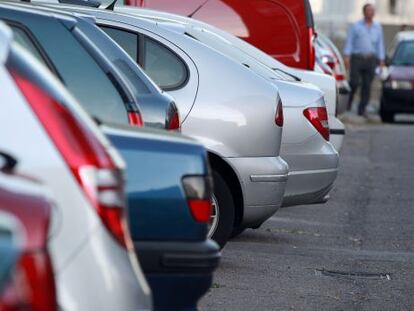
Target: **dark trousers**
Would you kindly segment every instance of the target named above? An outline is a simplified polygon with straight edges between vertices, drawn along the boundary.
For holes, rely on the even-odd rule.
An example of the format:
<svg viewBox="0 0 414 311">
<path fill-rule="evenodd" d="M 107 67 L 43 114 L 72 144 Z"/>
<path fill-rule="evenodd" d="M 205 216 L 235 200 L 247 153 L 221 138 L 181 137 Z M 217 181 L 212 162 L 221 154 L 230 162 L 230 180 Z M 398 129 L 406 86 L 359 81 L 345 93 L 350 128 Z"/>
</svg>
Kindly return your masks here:
<svg viewBox="0 0 414 311">
<path fill-rule="evenodd" d="M 361 86 L 360 97 L 360 102 L 358 108 L 358 114 L 361 115 L 365 113 L 365 110 L 369 102 L 371 93 L 371 85 L 375 75 L 375 71 L 377 63 L 377 60 L 375 56 L 363 56 L 353 54 L 351 57 L 350 74 L 350 81 L 351 93 L 349 99 L 348 106 L 348 110 L 352 109 L 351 108 L 354 96 L 357 91 L 359 86 Z"/>
</svg>

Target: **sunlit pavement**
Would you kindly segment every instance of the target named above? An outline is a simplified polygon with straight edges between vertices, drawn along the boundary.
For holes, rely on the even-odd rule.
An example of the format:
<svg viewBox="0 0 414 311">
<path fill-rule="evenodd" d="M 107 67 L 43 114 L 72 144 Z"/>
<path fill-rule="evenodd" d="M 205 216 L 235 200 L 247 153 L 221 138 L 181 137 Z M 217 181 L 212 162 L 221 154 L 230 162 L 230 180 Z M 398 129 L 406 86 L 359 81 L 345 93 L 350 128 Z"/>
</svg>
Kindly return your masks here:
<svg viewBox="0 0 414 311">
<path fill-rule="evenodd" d="M 408 122 L 395 125 L 387 125 L 367 123 L 358 125 L 348 125 L 345 145 L 341 153 L 341 171 L 330 201 L 323 205 L 304 206 L 282 209 L 258 230 L 248 230 L 241 236 L 228 243 L 223 253 L 222 263 L 215 276 L 213 287 L 200 304 L 201 310 L 414 310 L 414 125 Z"/>
</svg>

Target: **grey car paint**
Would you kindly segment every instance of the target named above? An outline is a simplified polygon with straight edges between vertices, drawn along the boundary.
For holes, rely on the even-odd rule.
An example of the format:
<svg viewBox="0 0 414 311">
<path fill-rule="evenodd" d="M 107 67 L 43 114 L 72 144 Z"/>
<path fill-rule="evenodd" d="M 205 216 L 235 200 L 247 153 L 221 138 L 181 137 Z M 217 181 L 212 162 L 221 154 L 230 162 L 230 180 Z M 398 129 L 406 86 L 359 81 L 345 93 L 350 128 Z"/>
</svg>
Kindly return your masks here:
<svg viewBox="0 0 414 311">
<path fill-rule="evenodd" d="M 138 109 L 142 114 L 143 120 L 146 126 L 165 129 L 170 119 L 177 110 L 174 100 L 171 96 L 164 92 L 154 83 L 125 51 L 115 42 L 95 25 L 95 20 L 93 17 L 80 14 L 72 14 L 67 12 L 65 13 L 74 17 L 77 21 L 77 26 L 82 32 L 117 69 L 117 74 L 122 76 L 124 83 L 128 84 L 135 103 L 139 103 L 139 108 L 131 104 L 130 110 Z M 53 13 L 58 13 L 62 12 L 55 9 L 42 6 L 35 6 L 37 10 Z"/>
<path fill-rule="evenodd" d="M 282 133 L 282 129 L 275 125 L 274 118 L 279 97 L 277 88 L 258 75 L 224 55 L 188 37 L 169 30 L 158 23 L 141 19 L 131 16 L 100 10 L 77 7 L 77 11 L 90 14 L 96 17 L 98 25 L 106 25 L 142 34 L 166 46 L 179 56 L 187 65 L 189 76 L 184 86 L 170 92 L 176 100 L 182 121 L 182 132 L 203 142 L 212 157 L 231 169 L 231 174 L 237 178 L 238 185 L 231 185 L 242 192 L 239 225 L 247 227 L 257 227 L 273 214 L 281 205 L 287 179 L 288 165 L 279 155 Z"/>
<path fill-rule="evenodd" d="M 125 79 L 130 85 L 136 99 L 140 106 L 142 113 L 144 122 L 146 126 L 165 129 L 172 115 L 177 109 L 172 97 L 158 88 L 158 87 L 129 56 L 123 49 L 106 34 L 94 25 L 94 19 L 88 23 L 79 18 L 78 26 L 93 42 L 102 52 L 118 69 Z"/>
<path fill-rule="evenodd" d="M 162 23 L 172 31 L 183 32 L 226 55 L 258 74 L 277 86 L 283 103 L 285 120 L 280 154 L 287 162 L 289 166 L 289 177 L 283 202 L 284 206 L 292 205 L 307 204 L 323 201 L 325 196 L 331 189 L 338 173 L 339 157 L 334 147 L 322 137 L 303 115 L 304 108 L 313 107 L 325 107 L 323 94 L 318 88 L 311 84 L 299 81 L 291 76 L 271 70 L 240 50 L 231 45 L 231 43 L 220 35 L 212 25 L 205 29 L 202 23 L 189 18 L 183 17 L 177 15 L 142 9 L 127 8 L 126 12 L 135 12 L 141 17 L 149 18 Z"/>
</svg>

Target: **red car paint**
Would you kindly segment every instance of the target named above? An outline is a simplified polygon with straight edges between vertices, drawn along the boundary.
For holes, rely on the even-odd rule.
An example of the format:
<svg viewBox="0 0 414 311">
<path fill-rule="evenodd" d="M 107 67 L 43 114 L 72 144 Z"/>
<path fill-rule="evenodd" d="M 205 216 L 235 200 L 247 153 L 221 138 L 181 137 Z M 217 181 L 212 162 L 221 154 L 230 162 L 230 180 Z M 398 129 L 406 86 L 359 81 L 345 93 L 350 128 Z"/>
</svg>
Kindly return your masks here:
<svg viewBox="0 0 414 311">
<path fill-rule="evenodd" d="M 168 12 L 191 17 L 206 22 L 231 33 L 257 47 L 278 60 L 289 66 L 306 69 L 313 70 L 315 61 L 314 48 L 314 29 L 313 18 L 309 0 L 190 0 L 125 0 L 126 4 Z"/>
</svg>

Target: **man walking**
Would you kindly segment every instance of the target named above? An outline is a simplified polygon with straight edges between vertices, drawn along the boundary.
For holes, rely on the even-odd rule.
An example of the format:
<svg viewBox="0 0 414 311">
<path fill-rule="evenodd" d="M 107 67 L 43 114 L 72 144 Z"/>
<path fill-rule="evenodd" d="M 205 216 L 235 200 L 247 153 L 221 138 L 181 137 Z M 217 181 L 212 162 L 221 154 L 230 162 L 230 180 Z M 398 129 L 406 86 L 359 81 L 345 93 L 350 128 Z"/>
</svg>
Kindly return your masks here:
<svg viewBox="0 0 414 311">
<path fill-rule="evenodd" d="M 360 101 L 358 108 L 358 115 L 365 115 L 365 111 L 370 99 L 371 89 L 371 85 L 374 78 L 377 65 L 384 66 L 385 53 L 384 48 L 384 43 L 382 26 L 378 22 L 374 21 L 375 12 L 375 8 L 373 4 L 365 4 L 363 7 L 363 19 L 356 22 L 350 26 L 344 50 L 345 60 L 345 64 L 350 73 L 350 79 L 351 93 L 348 104 L 348 110 L 351 109 L 354 96 L 359 86 L 361 86 Z"/>
</svg>

